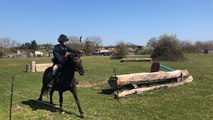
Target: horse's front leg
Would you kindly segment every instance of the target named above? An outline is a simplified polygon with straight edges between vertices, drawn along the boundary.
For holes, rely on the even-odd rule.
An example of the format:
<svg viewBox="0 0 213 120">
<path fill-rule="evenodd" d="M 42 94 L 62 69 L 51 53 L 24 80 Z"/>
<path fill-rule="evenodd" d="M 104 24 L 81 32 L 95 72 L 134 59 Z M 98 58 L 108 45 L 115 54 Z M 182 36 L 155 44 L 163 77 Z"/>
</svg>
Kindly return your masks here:
<svg viewBox="0 0 213 120">
<path fill-rule="evenodd" d="M 54 105 L 53 104 L 53 102 L 52 97 L 54 92 L 55 91 L 51 89 L 50 92 L 50 104 Z"/>
<path fill-rule="evenodd" d="M 76 84 L 73 84 L 72 88 L 71 86 L 71 91 L 73 95 L 75 100 L 78 107 L 78 109 L 80 113 L 80 117 L 83 118 L 84 118 L 84 113 L 81 108 L 80 103 L 80 102 L 77 95 Z"/>
<path fill-rule="evenodd" d="M 63 113 L 62 105 L 63 101 L 63 92 L 59 91 L 59 99 L 60 107 L 60 111 L 59 112 Z"/>
</svg>

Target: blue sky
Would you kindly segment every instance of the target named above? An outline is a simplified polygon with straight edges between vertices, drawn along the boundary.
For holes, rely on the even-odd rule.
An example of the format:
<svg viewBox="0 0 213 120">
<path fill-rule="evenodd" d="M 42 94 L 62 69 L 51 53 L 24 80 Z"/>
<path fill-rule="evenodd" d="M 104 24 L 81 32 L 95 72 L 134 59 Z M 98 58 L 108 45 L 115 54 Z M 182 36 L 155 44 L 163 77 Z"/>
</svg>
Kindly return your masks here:
<svg viewBox="0 0 213 120">
<path fill-rule="evenodd" d="M 129 42 L 140 45 L 146 45 L 149 39 L 153 37 L 158 37 L 165 33 L 169 33 L 176 34 L 179 40 L 189 40 L 193 42 L 198 40 L 202 41 L 213 40 L 213 0 L 0 0 L 0 38 L 3 38 L 7 37 L 20 43 L 30 42 L 35 39 L 39 44 L 48 43 L 56 44 L 59 34 L 63 33 L 69 36 L 83 36 L 83 38 L 90 36 L 100 36 L 104 45 L 114 45 L 120 41 Z"/>
</svg>

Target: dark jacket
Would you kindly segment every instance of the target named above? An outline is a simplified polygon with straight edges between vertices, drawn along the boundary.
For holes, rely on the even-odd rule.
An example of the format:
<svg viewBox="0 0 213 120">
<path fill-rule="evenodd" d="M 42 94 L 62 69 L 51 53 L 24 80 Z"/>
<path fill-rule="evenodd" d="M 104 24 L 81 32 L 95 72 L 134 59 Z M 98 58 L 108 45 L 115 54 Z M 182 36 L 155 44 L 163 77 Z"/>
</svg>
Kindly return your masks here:
<svg viewBox="0 0 213 120">
<path fill-rule="evenodd" d="M 67 60 L 65 56 L 66 54 L 66 52 L 68 52 L 76 54 L 78 51 L 78 50 L 73 49 L 61 44 L 57 44 L 54 48 L 53 52 L 54 58 L 54 64 L 62 64 L 63 65 L 66 61 Z"/>
</svg>

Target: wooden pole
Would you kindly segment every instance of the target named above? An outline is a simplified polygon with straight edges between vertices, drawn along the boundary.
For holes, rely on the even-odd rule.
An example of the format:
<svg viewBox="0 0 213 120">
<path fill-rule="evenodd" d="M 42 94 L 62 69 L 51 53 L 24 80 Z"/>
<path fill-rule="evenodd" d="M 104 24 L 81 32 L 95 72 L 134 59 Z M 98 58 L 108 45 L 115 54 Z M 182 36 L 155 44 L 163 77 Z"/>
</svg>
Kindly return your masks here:
<svg viewBox="0 0 213 120">
<path fill-rule="evenodd" d="M 31 64 L 31 72 L 36 72 L 36 65 L 35 61 L 32 61 Z"/>
<path fill-rule="evenodd" d="M 12 103 L 13 93 L 13 87 L 14 79 L 15 79 L 13 75 L 11 83 L 11 92 L 10 103 L 10 107 L 9 120 L 11 120 L 12 107 Z"/>
<path fill-rule="evenodd" d="M 30 72 L 31 71 L 30 64 L 26 64 L 26 72 Z"/>
</svg>

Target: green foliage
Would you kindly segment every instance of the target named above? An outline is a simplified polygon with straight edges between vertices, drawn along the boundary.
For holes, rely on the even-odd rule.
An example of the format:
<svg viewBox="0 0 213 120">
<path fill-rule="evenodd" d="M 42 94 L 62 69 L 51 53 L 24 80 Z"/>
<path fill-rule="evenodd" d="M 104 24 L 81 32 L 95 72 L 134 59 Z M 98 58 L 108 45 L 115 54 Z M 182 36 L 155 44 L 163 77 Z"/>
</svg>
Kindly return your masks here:
<svg viewBox="0 0 213 120">
<path fill-rule="evenodd" d="M 36 41 L 34 40 L 32 41 L 31 42 L 30 49 L 32 52 L 36 51 L 38 46 Z"/>
<path fill-rule="evenodd" d="M 154 50 L 150 47 L 146 47 L 142 49 L 141 54 L 149 54 L 150 55 L 153 51 Z"/>
<path fill-rule="evenodd" d="M 128 48 L 126 44 L 122 41 L 120 42 L 116 45 L 116 51 L 112 57 L 112 58 L 116 59 L 120 59 L 126 57 L 127 54 L 128 56 Z"/>
<path fill-rule="evenodd" d="M 153 52 L 151 56 L 154 60 L 159 60 L 172 61 L 183 60 L 184 58 L 183 52 L 182 51 L 180 47 L 178 39 L 177 40 L 176 35 L 172 35 L 164 34 L 165 35 L 161 35 L 159 41 L 157 43 L 156 47 L 155 47 Z"/>
<path fill-rule="evenodd" d="M 95 51 L 94 44 L 93 42 L 87 40 L 86 42 L 85 40 L 85 45 L 84 49 L 85 55 L 90 55 Z"/>
<path fill-rule="evenodd" d="M 1 59 L 4 55 L 4 54 L 1 50 L 0 52 L 0 57 Z"/>
</svg>

